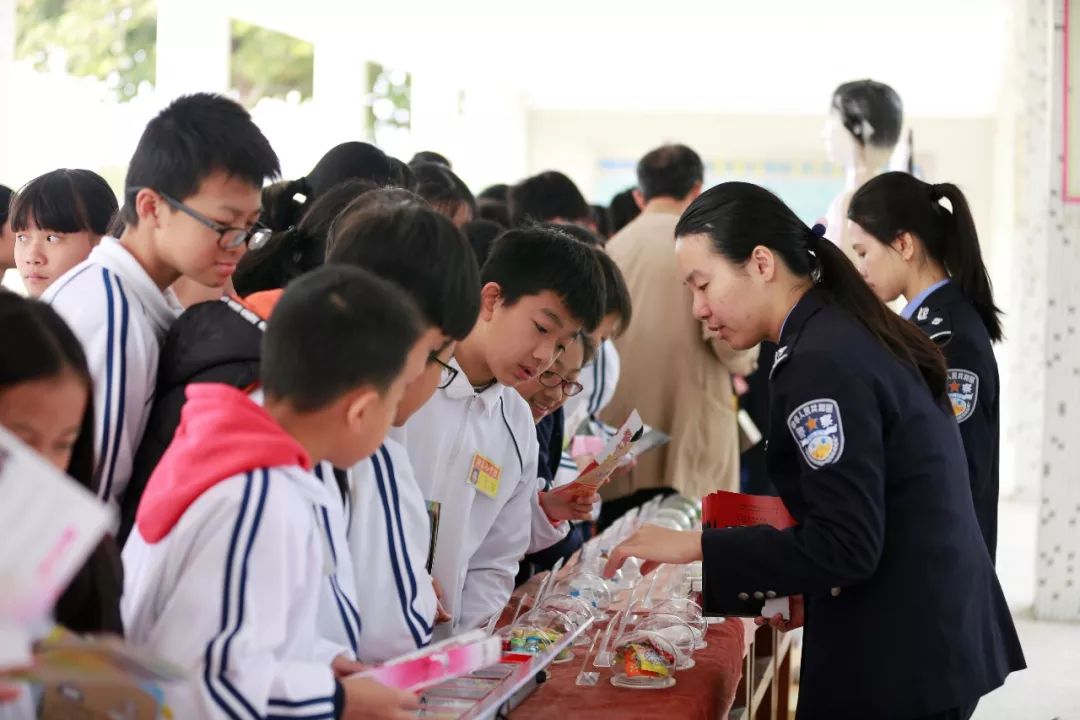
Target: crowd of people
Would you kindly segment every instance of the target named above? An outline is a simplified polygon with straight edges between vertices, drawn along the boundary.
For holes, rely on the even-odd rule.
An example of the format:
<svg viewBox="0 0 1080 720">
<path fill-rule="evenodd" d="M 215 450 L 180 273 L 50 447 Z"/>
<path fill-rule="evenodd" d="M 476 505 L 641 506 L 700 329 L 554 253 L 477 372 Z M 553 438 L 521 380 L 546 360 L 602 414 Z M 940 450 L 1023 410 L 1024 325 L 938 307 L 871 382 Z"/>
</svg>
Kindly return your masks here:
<svg viewBox="0 0 1080 720">
<path fill-rule="evenodd" d="M 768 438 L 768 478 L 800 524 L 794 531 L 748 528 L 682 534 L 647 527 L 611 553 L 610 570 L 631 555 L 663 562 L 705 560 L 709 594 L 802 596 L 808 619 L 801 717 L 961 717 L 1024 661 L 995 576 L 998 394 L 992 347 L 1002 331 L 969 210 L 960 189 L 890 172 L 869 182 L 852 198 L 848 215 L 858 267 L 769 192 L 740 182 L 705 189 L 703 160 L 686 145 L 663 145 L 640 159 L 637 184 L 604 206 L 591 205 L 569 177 L 553 170 L 474 194 L 440 153 L 423 152 L 405 163 L 364 142 L 331 147 L 305 177 L 284 181 L 273 149 L 243 107 L 221 96 L 197 94 L 178 98 L 148 124 L 129 164 L 121 199 L 91 170 L 56 169 L 0 197 L 0 270 L 15 268 L 29 297 L 0 291 L 0 424 L 115 509 L 116 523 L 55 605 L 55 622 L 75 632 L 111 632 L 187 670 L 191 679 L 167 692 L 173 717 L 412 717 L 416 698 L 355 675 L 362 669 L 480 626 L 501 613 L 517 583 L 573 554 L 595 529 L 662 492 L 695 497 L 740 487 L 739 393 L 742 379 L 758 373 L 773 379 L 770 412 L 757 419 Z M 619 469 L 597 496 L 574 499 L 558 492 L 591 458 L 568 452 L 575 434 L 606 435 L 634 409 L 672 442 Z M 835 675 L 863 673 L 876 649 L 896 653 L 904 668 L 852 693 L 836 690 Z M 33 703 L 29 688 L 4 688 L 7 703 Z M 902 295 L 909 303 L 900 317 L 883 304 Z M 759 349 L 776 361 L 758 368 Z M 940 662 L 913 662 L 922 651 Z M 787 629 L 801 621 L 769 619 Z"/>
</svg>

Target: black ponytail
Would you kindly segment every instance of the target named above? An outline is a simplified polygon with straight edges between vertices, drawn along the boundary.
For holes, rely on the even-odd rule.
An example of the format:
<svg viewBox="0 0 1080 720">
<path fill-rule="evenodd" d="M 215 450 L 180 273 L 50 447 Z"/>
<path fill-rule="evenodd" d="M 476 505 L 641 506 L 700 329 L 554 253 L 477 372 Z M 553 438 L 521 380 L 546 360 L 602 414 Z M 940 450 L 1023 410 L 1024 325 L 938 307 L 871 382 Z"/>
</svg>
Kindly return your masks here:
<svg viewBox="0 0 1080 720">
<path fill-rule="evenodd" d="M 305 177 L 290 181 L 281 181 L 268 186 L 263 189 L 261 198 L 262 206 L 260 220 L 265 226 L 277 231 L 284 231 L 298 224 L 310 202 L 310 190 Z M 297 199 L 298 194 L 304 196 L 304 200 Z"/>
<path fill-rule="evenodd" d="M 1002 339 L 1001 311 L 994 303 L 991 281 L 983 260 L 974 221 L 966 198 L 958 187 L 949 183 L 930 185 L 906 173 L 890 172 L 871 179 L 856 192 L 849 205 L 848 218 L 882 243 L 890 246 L 901 233 L 908 232 L 917 237 L 930 257 L 943 265 L 951 279 L 977 311 L 992 341 L 996 342 Z M 940 203 L 943 198 L 949 201 L 951 211 Z"/>
<path fill-rule="evenodd" d="M 842 250 L 823 237 L 823 228 L 809 229 L 782 200 L 764 188 L 748 183 L 730 182 L 717 185 L 704 193 L 684 212 L 675 229 L 675 236 L 708 235 L 715 251 L 737 265 L 746 264 L 756 246 L 764 246 L 773 251 L 796 276 L 815 282 L 833 303 L 843 308 L 866 327 L 877 340 L 895 357 L 918 371 L 935 397 L 944 396 L 946 368 L 940 350 L 916 327 L 893 313 L 875 296 Z"/>
<path fill-rule="evenodd" d="M 349 180 L 334 187 L 310 203 L 310 207 L 296 225 L 274 232 L 265 244 L 246 253 L 239 262 L 233 277 L 234 288 L 241 298 L 260 291 L 283 288 L 292 280 L 324 263 L 327 234 L 334 218 L 357 197 L 377 187 L 374 183 L 364 180 Z"/>
</svg>

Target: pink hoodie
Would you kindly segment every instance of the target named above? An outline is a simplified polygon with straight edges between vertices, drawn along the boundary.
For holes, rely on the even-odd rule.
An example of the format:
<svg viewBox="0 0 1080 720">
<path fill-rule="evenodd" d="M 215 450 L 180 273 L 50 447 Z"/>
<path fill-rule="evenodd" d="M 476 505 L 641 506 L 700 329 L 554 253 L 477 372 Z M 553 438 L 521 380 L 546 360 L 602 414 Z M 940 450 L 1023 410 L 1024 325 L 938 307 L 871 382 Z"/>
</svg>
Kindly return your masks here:
<svg viewBox="0 0 1080 720">
<path fill-rule="evenodd" d="M 228 384 L 190 384 L 185 391 L 187 399 L 174 437 L 148 482 L 136 514 L 136 524 L 143 539 L 152 545 L 166 536 L 191 504 L 205 492 L 223 480 L 254 469 L 284 466 L 298 466 L 310 471 L 312 463 L 305 449 L 262 408 L 241 391 Z"/>
</svg>

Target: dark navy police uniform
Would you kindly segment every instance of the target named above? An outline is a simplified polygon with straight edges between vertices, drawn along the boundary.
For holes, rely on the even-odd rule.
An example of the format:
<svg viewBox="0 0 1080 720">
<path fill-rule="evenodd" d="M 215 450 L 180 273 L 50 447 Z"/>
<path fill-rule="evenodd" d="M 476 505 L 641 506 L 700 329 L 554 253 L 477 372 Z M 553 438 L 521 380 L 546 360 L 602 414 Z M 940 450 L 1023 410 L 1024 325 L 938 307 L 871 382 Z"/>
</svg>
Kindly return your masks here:
<svg viewBox="0 0 1080 720">
<path fill-rule="evenodd" d="M 992 560 L 996 557 L 999 481 L 999 374 L 989 334 L 977 311 L 953 283 L 948 282 L 933 290 L 914 307 L 910 309 L 910 319 L 938 344 L 946 358 L 948 367 L 947 392 L 960 429 L 967 460 L 970 485 L 977 519 Z"/>
<path fill-rule="evenodd" d="M 804 594 L 806 610 L 805 636 L 798 718 L 860 718 L 911 720 L 968 707 L 1026 665 L 1013 624 L 974 514 L 959 428 L 944 399 L 935 399 L 916 370 L 899 362 L 848 312 L 832 304 L 821 290 L 812 289 L 799 301 L 784 324 L 774 367 L 767 462 L 771 479 L 799 526 L 782 532 L 767 526 L 706 530 L 702 535 L 706 607 L 757 598 Z"/>
</svg>

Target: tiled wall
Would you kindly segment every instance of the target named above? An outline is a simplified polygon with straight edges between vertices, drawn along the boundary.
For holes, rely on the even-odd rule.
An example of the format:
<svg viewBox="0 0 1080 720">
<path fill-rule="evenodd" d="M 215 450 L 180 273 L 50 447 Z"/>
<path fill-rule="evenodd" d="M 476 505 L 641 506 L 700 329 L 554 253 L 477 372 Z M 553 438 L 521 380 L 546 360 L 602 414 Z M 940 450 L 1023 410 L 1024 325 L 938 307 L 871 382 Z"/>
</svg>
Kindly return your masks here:
<svg viewBox="0 0 1080 720">
<path fill-rule="evenodd" d="M 1045 278 L 1045 301 L 1039 320 L 1044 332 L 1044 359 L 1042 405 L 1042 480 L 1037 563 L 1036 615 L 1051 619 L 1080 619 L 1080 515 L 1080 281 L 1080 204 L 1062 202 L 1063 192 L 1064 135 L 1063 116 L 1067 94 L 1064 85 L 1064 25 L 1066 0 L 1044 0 L 1032 4 L 1050 26 L 1042 36 L 1049 45 L 1049 120 L 1048 201 L 1042 226 L 1044 238 L 1033 245 L 1031 255 L 1042 254 L 1042 266 Z M 1071 32 L 1080 31 L 1080 2 L 1073 4 L 1070 13 Z M 1074 100 L 1069 113 L 1078 107 Z M 1080 138 L 1071 138 L 1072 143 L 1080 142 Z"/>
<path fill-rule="evenodd" d="M 1007 81 L 1014 106 L 1014 193 L 1016 220 L 1010 243 L 1011 274 L 1006 323 L 1008 365 L 1000 369 L 1008 378 L 1002 421 L 1003 442 L 1013 449 L 1003 455 L 1014 460 L 1001 474 L 1016 473 L 1018 487 L 1038 487 L 1039 514 L 1035 612 L 1040 618 L 1080 620 L 1080 314 L 1080 204 L 1063 203 L 1065 70 L 1064 55 L 1066 0 L 1015 0 L 1013 25 L 1015 53 Z M 1069 22 L 1080 31 L 1080 4 L 1073 5 Z M 998 546 L 1011 542 L 1008 536 L 1001 537 Z"/>
</svg>

